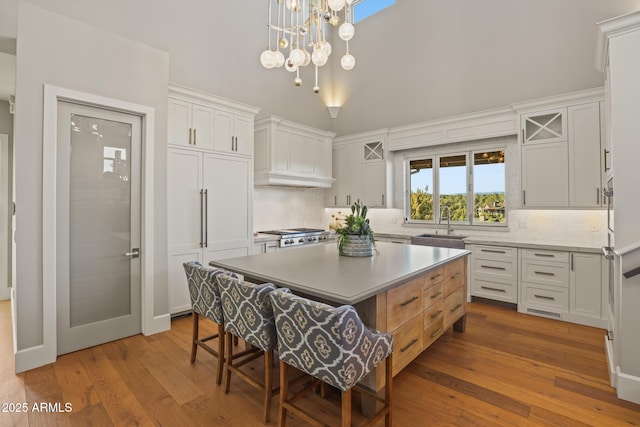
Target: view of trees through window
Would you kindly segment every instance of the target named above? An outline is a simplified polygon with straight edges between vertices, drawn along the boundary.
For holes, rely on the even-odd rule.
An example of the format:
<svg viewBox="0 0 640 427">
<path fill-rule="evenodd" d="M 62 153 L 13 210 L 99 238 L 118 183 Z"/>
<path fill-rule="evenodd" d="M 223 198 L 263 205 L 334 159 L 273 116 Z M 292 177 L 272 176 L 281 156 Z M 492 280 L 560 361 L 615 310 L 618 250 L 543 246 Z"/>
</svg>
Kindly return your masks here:
<svg viewBox="0 0 640 427">
<path fill-rule="evenodd" d="M 505 154 L 503 150 L 472 152 L 467 156 L 466 154 L 436 157 L 409 161 L 409 173 L 410 189 L 409 214 L 411 220 L 439 222 L 439 214 L 446 205 L 449 209 L 451 221 L 475 223 L 505 223 Z M 472 189 L 467 184 L 467 177 L 472 177 Z M 473 215 L 468 215 L 468 209 L 473 209 Z M 467 163 L 468 158 L 472 159 L 472 165 Z"/>
</svg>

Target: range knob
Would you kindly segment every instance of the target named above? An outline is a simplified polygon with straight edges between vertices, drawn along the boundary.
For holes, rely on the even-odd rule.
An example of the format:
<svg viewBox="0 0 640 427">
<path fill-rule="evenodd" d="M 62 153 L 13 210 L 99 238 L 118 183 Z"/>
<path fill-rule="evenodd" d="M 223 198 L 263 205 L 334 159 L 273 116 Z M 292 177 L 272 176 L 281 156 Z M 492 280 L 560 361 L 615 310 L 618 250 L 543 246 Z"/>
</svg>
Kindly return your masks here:
<svg viewBox="0 0 640 427">
<path fill-rule="evenodd" d="M 298 243 L 304 243 L 304 238 L 300 238 L 298 241 Z"/>
</svg>

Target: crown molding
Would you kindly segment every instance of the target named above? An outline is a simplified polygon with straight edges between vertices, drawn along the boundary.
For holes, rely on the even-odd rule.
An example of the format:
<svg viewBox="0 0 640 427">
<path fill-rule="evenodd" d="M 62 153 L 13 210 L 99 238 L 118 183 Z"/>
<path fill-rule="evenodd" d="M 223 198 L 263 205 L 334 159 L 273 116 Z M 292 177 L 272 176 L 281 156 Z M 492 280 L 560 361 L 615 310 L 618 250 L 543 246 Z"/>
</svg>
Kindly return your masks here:
<svg viewBox="0 0 640 427">
<path fill-rule="evenodd" d="M 209 104 L 216 104 L 236 112 L 256 115 L 260 109 L 260 108 L 215 95 L 196 89 L 180 85 L 173 83 L 169 83 L 168 92 L 168 96 L 178 98 L 192 102 L 199 102 Z"/>
</svg>

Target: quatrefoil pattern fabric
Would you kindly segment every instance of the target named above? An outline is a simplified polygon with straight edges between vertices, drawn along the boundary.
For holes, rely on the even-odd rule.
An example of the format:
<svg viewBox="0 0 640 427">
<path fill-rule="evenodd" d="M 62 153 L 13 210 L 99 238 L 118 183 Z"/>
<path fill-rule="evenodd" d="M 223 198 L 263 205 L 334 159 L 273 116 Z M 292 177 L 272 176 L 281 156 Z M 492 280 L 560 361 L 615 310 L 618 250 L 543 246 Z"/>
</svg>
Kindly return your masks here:
<svg viewBox="0 0 640 427">
<path fill-rule="evenodd" d="M 225 321 L 225 330 L 241 338 L 254 346 L 266 351 L 274 349 L 277 343 L 272 305 L 268 294 L 277 288 L 269 283 L 258 285 L 225 275 L 218 275 L 217 279 L 219 288 L 221 293 L 222 305 Z M 287 288 L 282 292 L 290 292 Z"/>
<path fill-rule="evenodd" d="M 235 274 L 219 268 L 210 268 L 203 266 L 198 262 L 184 262 L 183 266 L 186 274 L 190 297 L 193 310 L 200 315 L 204 316 L 219 324 L 224 324 L 224 318 L 221 303 L 220 295 L 217 282 L 215 278 L 221 274 L 226 274 L 237 278 Z"/>
<path fill-rule="evenodd" d="M 315 377 L 343 391 L 350 389 L 392 352 L 393 346 L 393 338 L 391 334 L 374 331 L 364 325 L 353 307 L 348 305 L 334 307 L 277 290 L 270 294 L 274 312 L 278 338 L 279 356 L 282 361 Z"/>
</svg>

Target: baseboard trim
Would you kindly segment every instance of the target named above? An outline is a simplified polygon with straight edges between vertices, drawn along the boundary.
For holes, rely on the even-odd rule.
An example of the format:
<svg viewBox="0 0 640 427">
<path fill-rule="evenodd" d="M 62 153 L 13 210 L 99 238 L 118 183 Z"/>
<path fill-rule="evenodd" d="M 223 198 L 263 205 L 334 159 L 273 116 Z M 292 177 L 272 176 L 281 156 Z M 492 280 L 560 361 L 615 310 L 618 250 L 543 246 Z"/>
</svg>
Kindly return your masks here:
<svg viewBox="0 0 640 427">
<path fill-rule="evenodd" d="M 147 336 L 167 331 L 171 329 L 171 317 L 169 313 L 158 316 L 154 316 L 151 322 L 143 326 L 143 335 Z"/>
<path fill-rule="evenodd" d="M 30 348 L 19 350 L 15 352 L 15 374 L 23 372 L 55 362 L 56 358 L 55 354 L 43 345 L 38 345 Z"/>
<path fill-rule="evenodd" d="M 619 366 L 617 369 L 617 394 L 619 398 L 625 400 L 638 404 L 640 404 L 640 377 L 623 373 L 621 372 Z"/>
</svg>

